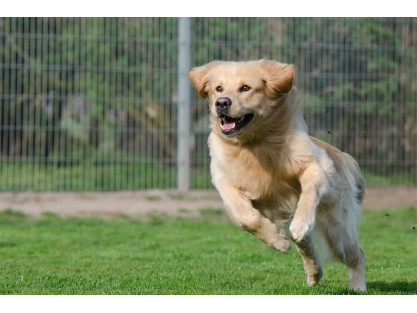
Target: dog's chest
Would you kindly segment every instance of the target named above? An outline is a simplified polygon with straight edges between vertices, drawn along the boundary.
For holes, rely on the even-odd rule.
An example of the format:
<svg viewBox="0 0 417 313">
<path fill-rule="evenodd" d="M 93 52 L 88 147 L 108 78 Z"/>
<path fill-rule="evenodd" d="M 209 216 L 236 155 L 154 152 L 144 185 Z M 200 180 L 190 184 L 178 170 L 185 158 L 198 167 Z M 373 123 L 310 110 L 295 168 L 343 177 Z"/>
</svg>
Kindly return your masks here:
<svg viewBox="0 0 417 313">
<path fill-rule="evenodd" d="M 248 198 L 255 199 L 263 198 L 271 193 L 275 179 L 273 171 L 268 171 L 252 160 L 251 162 L 245 162 L 244 158 L 240 159 L 238 158 L 231 162 L 227 162 L 228 164 L 224 164 L 224 178 L 228 183 L 238 189 L 243 191 Z"/>
<path fill-rule="evenodd" d="M 274 206 L 295 201 L 292 200 L 298 198 L 299 189 L 296 181 L 288 175 L 287 166 L 276 156 L 268 155 L 263 153 L 259 156 L 256 151 L 247 149 L 241 149 L 237 148 L 233 149 L 228 148 L 214 151 L 212 147 L 212 176 L 221 176 L 222 180 L 234 187 L 242 191 L 249 199 L 258 201 L 258 203 L 275 203 Z"/>
</svg>

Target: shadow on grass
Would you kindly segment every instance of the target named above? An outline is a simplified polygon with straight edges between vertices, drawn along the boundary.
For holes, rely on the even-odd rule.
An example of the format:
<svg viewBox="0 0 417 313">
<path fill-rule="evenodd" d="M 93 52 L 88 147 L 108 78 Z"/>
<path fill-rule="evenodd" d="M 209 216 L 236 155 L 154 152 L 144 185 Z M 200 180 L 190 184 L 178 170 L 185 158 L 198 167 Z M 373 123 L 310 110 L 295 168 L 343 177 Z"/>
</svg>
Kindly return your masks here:
<svg viewBox="0 0 417 313">
<path fill-rule="evenodd" d="M 400 281 L 391 282 L 381 281 L 372 281 L 367 283 L 367 292 L 355 291 L 348 289 L 349 288 L 344 289 L 336 290 L 332 292 L 326 291 L 326 294 L 333 295 L 375 295 L 382 294 L 405 295 L 417 295 L 417 281 L 406 282 Z"/>
<path fill-rule="evenodd" d="M 388 292 L 402 294 L 416 294 L 417 292 L 417 281 L 408 282 L 396 281 L 394 282 L 378 281 L 367 282 L 368 291 L 374 290 L 372 291 L 376 292 L 374 291 Z"/>
</svg>

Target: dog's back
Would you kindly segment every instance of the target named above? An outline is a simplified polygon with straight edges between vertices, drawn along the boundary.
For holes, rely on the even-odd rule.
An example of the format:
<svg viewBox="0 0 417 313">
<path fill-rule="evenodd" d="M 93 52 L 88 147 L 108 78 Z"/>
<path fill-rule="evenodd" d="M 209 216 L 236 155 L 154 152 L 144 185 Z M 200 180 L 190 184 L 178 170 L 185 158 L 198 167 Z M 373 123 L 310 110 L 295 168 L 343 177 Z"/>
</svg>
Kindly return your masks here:
<svg viewBox="0 0 417 313">
<path fill-rule="evenodd" d="M 348 154 L 341 151 L 335 147 L 314 137 L 310 136 L 310 137 L 315 144 L 324 150 L 329 157 L 333 162 L 338 173 L 346 176 L 344 172 L 347 168 L 352 175 L 355 181 L 356 191 L 356 197 L 359 204 L 362 202 L 364 196 L 365 190 L 365 181 L 360 171 L 359 165 L 353 157 Z"/>
</svg>

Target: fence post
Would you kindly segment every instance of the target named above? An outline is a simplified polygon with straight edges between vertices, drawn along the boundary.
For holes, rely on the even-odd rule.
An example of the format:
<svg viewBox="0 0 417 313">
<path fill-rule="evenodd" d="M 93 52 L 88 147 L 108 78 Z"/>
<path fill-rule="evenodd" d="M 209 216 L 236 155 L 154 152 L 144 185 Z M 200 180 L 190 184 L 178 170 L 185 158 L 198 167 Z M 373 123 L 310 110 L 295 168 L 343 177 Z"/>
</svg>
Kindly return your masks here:
<svg viewBox="0 0 417 313">
<path fill-rule="evenodd" d="M 191 57 L 191 27 L 190 18 L 180 17 L 178 19 L 178 50 L 178 111 L 177 126 L 178 130 L 177 165 L 177 188 L 182 191 L 188 191 L 190 187 L 190 85 L 188 79 L 188 73 L 190 69 Z"/>
</svg>

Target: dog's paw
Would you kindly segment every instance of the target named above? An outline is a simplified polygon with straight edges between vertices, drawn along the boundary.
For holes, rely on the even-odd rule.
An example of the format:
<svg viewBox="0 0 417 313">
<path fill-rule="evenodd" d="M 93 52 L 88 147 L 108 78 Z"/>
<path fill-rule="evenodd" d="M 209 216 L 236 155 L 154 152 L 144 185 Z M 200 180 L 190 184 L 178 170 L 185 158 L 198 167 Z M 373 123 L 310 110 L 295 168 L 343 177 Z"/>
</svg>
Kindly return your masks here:
<svg viewBox="0 0 417 313">
<path fill-rule="evenodd" d="M 291 249 L 291 246 L 290 241 L 288 238 L 280 238 L 278 239 L 273 241 L 269 244 L 267 245 L 274 249 L 284 253 L 288 253 Z"/>
<path fill-rule="evenodd" d="M 354 291 L 367 292 L 366 284 L 363 280 L 363 282 L 354 283 L 350 283 L 349 288 L 350 290 Z"/>
<path fill-rule="evenodd" d="M 313 286 L 319 283 L 321 280 L 323 276 L 323 271 L 321 267 L 312 273 L 308 273 L 307 276 L 307 283 L 309 286 Z"/>
<path fill-rule="evenodd" d="M 295 242 L 300 242 L 304 240 L 310 235 L 312 228 L 313 227 L 309 225 L 309 223 L 300 222 L 295 219 L 294 219 L 290 225 L 289 229 L 291 237 Z"/>
</svg>

